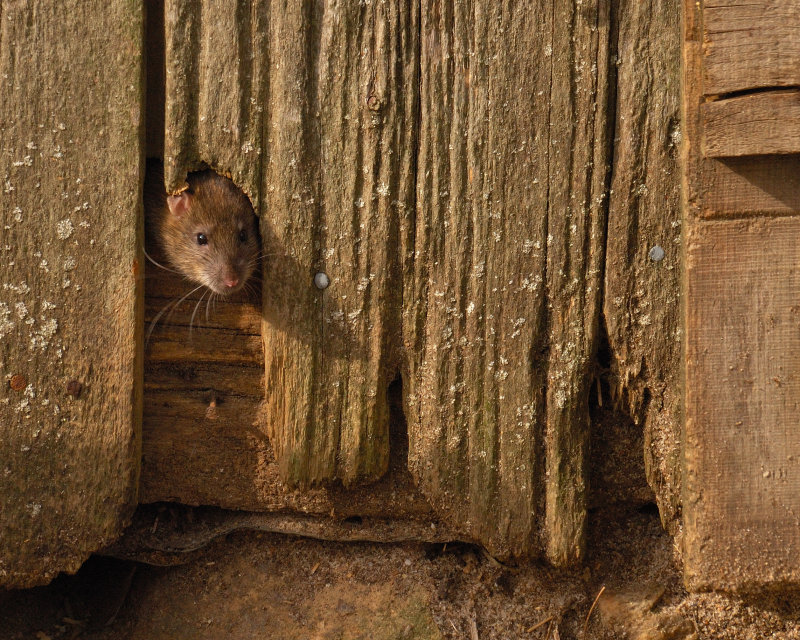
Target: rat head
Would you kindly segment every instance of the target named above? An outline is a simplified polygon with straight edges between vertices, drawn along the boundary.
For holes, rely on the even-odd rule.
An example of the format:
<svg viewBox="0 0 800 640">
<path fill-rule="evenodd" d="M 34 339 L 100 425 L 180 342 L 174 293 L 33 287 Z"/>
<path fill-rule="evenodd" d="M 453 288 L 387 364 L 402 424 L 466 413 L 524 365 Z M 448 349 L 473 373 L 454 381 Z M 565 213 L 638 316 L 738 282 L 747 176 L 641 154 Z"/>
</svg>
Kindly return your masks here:
<svg viewBox="0 0 800 640">
<path fill-rule="evenodd" d="M 260 246 L 257 228 L 257 220 L 249 199 L 232 181 L 209 170 L 189 174 L 186 189 L 178 194 L 167 197 L 168 214 L 163 222 L 162 238 L 171 263 L 185 276 L 219 294 L 226 295 L 240 290 L 254 270 Z"/>
</svg>

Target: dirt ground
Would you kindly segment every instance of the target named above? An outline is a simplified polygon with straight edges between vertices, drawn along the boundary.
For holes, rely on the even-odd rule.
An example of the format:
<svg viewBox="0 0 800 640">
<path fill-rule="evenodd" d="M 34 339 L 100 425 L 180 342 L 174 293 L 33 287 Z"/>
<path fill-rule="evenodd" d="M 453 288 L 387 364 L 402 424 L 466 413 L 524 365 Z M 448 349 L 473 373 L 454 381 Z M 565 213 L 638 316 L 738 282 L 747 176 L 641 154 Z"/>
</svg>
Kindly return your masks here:
<svg viewBox="0 0 800 640">
<path fill-rule="evenodd" d="M 360 640 L 517 640 L 700 640 L 800 640 L 800 593 L 782 592 L 769 596 L 737 596 L 721 594 L 687 594 L 682 585 L 680 559 L 672 537 L 664 531 L 644 476 L 641 428 L 606 410 L 594 416 L 588 546 L 584 567 L 571 571 L 557 570 L 541 562 L 502 564 L 477 546 L 461 542 L 411 543 L 328 542 L 312 538 L 245 530 L 220 535 L 220 522 L 252 522 L 246 514 L 168 504 L 141 506 L 137 516 L 140 534 L 126 532 L 129 550 L 158 529 L 159 549 L 170 548 L 169 553 L 125 553 L 147 563 L 95 555 L 75 576 L 61 576 L 48 586 L 27 590 L 0 592 L 0 640 Z M 321 523 L 321 529 L 304 529 L 331 533 L 334 525 Z M 339 540 L 350 525 L 339 523 Z"/>
<path fill-rule="evenodd" d="M 475 546 L 461 543 L 411 544 L 336 543 L 257 532 L 235 532 L 192 554 L 188 562 L 178 566 L 160 567 L 94 556 L 76 576 L 63 576 L 44 588 L 0 593 L 0 636 L 2 640 L 79 638 L 83 640 L 251 639 L 322 640 L 371 639 L 529 639 L 548 640 L 633 638 L 640 640 L 800 638 L 800 597 L 793 595 L 755 600 L 715 594 L 687 595 L 682 586 L 671 537 L 662 530 L 656 511 L 648 506 L 593 514 L 588 565 L 576 572 L 557 571 L 539 562 L 506 567 Z"/>
</svg>

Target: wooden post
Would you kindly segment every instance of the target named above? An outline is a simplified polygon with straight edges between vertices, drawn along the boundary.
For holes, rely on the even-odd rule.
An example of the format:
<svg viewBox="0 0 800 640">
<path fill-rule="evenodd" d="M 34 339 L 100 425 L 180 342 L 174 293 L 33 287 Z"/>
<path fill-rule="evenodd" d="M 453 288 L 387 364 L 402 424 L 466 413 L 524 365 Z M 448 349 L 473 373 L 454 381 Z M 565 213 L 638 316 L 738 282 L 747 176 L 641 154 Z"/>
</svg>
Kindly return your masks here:
<svg viewBox="0 0 800 640">
<path fill-rule="evenodd" d="M 54 3 L 3 3 L 0 24 L 0 269 L 0 586 L 21 587 L 44 583 L 61 571 L 74 572 L 89 554 L 118 536 L 136 502 L 141 411 L 142 280 L 141 232 L 142 10 L 138 3 L 112 1 L 97 5 L 76 0 Z"/>
<path fill-rule="evenodd" d="M 677 0 L 640 1 L 627 0 L 616 5 L 618 19 L 616 100 L 612 174 L 606 243 L 605 286 L 603 308 L 611 356 L 609 377 L 613 401 L 644 428 L 644 455 L 648 482 L 655 494 L 663 523 L 674 532 L 680 513 L 681 484 L 680 445 L 682 414 L 681 375 L 682 336 L 680 291 L 683 268 L 681 247 L 680 152 L 683 130 L 680 111 L 681 53 L 680 4 Z"/>
<path fill-rule="evenodd" d="M 404 287 L 404 334 L 408 360 L 406 405 L 410 441 L 409 464 L 423 489 L 439 509 L 498 554 L 528 554 L 538 546 L 537 531 L 543 519 L 547 554 L 558 565 L 576 561 L 583 554 L 586 517 L 587 386 L 596 336 L 605 222 L 606 137 L 608 5 L 594 2 L 578 12 L 570 2 L 549 6 L 476 3 L 422 3 L 422 105 L 413 268 Z"/>
</svg>

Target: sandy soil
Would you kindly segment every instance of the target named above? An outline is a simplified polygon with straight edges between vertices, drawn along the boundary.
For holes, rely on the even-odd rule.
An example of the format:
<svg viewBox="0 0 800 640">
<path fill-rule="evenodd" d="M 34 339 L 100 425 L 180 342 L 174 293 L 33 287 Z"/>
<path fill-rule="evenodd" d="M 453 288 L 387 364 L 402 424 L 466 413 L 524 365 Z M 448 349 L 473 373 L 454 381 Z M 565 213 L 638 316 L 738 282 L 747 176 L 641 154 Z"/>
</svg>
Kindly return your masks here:
<svg viewBox="0 0 800 640">
<path fill-rule="evenodd" d="M 260 638 L 329 640 L 362 639 L 594 639 L 630 638 L 643 639 L 719 638 L 723 639 L 800 638 L 800 598 L 791 595 L 755 600 L 716 594 L 688 595 L 682 588 L 671 537 L 663 532 L 654 509 L 648 507 L 593 514 L 589 561 L 582 571 L 560 572 L 538 562 L 506 567 L 473 545 L 333 543 L 266 533 L 238 532 L 212 543 L 181 566 L 158 567 L 106 558 L 92 558 L 76 576 L 63 576 L 47 587 L 0 594 L 0 636 L 3 640 L 80 638 L 85 640 L 248 639 Z M 592 605 L 602 588 L 602 593 L 586 623 Z"/>
<path fill-rule="evenodd" d="M 458 542 L 389 544 L 329 542 L 280 534 L 240 531 L 216 538 L 210 544 L 190 553 L 152 554 L 148 561 L 182 565 L 160 566 L 104 557 L 92 557 L 76 576 L 62 576 L 46 587 L 0 593 L 0 640 L 211 640 L 301 640 L 393 640 L 397 639 L 536 640 L 673 640 L 694 639 L 725 640 L 800 639 L 800 593 L 782 592 L 763 597 L 686 593 L 682 586 L 680 561 L 672 537 L 663 530 L 643 473 L 641 431 L 615 414 L 595 415 L 589 542 L 585 566 L 573 571 L 556 570 L 540 562 L 501 564 L 477 546 Z M 173 526 L 177 535 L 191 534 L 203 525 L 203 512 L 179 506 L 142 507 L 162 514 L 160 528 Z"/>
</svg>

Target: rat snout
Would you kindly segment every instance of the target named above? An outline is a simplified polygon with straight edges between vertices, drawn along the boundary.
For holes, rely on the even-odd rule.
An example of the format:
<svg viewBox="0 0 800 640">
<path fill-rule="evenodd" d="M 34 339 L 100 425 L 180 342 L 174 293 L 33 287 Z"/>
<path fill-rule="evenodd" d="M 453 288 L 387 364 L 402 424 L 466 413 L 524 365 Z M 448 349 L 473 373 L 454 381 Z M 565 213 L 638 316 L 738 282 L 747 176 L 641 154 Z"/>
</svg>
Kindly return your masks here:
<svg viewBox="0 0 800 640">
<path fill-rule="evenodd" d="M 239 278 L 235 273 L 231 272 L 227 272 L 223 278 L 223 282 L 226 287 L 231 289 L 235 287 L 239 284 Z"/>
<path fill-rule="evenodd" d="M 218 293 L 229 294 L 237 290 L 241 282 L 241 278 L 238 271 L 233 264 L 227 264 L 219 270 L 217 278 L 218 287 L 219 287 Z"/>
</svg>

